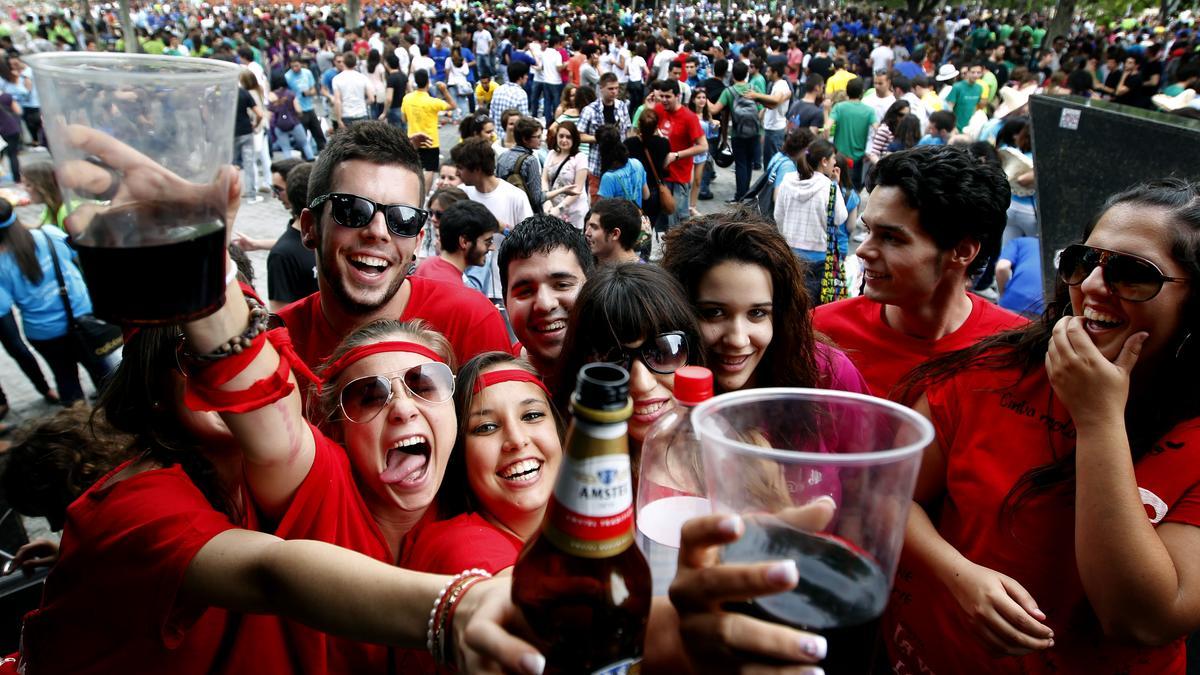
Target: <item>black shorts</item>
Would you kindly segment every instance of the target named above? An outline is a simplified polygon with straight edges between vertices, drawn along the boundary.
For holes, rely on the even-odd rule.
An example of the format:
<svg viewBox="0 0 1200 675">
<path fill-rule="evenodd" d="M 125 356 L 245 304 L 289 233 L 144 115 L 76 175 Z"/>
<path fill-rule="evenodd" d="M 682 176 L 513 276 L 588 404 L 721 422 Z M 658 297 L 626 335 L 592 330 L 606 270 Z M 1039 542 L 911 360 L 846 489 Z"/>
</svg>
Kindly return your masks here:
<svg viewBox="0 0 1200 675">
<path fill-rule="evenodd" d="M 418 148 L 422 168 L 426 171 L 437 173 L 440 168 L 440 148 Z"/>
</svg>

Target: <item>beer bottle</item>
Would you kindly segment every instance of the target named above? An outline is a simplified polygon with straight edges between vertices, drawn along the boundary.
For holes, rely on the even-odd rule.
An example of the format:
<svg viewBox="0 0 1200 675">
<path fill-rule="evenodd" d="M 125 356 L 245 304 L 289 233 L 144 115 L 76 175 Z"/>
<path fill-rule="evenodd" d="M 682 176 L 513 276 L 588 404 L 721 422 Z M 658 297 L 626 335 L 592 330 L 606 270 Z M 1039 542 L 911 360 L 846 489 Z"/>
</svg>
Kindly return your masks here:
<svg viewBox="0 0 1200 675">
<path fill-rule="evenodd" d="M 629 397 L 629 375 L 622 367 L 597 362 L 582 367 L 571 402 L 573 417 L 567 433 L 563 464 L 540 531 L 524 548 L 513 571 L 512 597 L 536 633 L 547 661 L 545 673 L 602 673 L 606 675 L 638 674 L 651 599 L 651 577 L 647 562 L 634 542 L 633 482 L 626 432 L 633 405 Z"/>
</svg>

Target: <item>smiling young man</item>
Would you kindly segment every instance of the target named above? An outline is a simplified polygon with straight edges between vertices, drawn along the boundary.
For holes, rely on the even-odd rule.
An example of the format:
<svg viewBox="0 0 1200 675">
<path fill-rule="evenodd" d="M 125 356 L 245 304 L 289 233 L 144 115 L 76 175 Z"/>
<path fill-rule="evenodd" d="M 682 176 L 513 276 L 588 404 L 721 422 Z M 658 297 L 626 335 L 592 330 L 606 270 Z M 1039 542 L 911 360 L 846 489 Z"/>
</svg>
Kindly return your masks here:
<svg viewBox="0 0 1200 675">
<path fill-rule="evenodd" d="M 1026 320 L 966 291 L 969 277 L 985 265 L 988 255 L 996 250 L 1005 224 L 1010 192 L 1006 178 L 998 168 L 976 162 L 966 151 L 954 146 L 926 146 L 889 154 L 875 166 L 873 190 L 862 218 L 868 237 L 855 251 L 862 261 L 865 281 L 865 295 L 817 307 L 812 326 L 832 339 L 853 361 L 876 396 L 888 396 L 909 370 L 940 354 L 970 346 L 985 336 L 1022 325 Z"/>
<path fill-rule="evenodd" d="M 580 290 L 594 267 L 593 257 L 584 236 L 571 225 L 554 216 L 539 215 L 525 219 L 514 228 L 501 245 L 498 257 L 499 268 L 510 325 L 519 342 L 513 350 L 524 349 L 525 355 L 547 382 L 553 382 L 566 333 L 568 317 Z"/>
<path fill-rule="evenodd" d="M 319 291 L 282 309 L 278 314 L 287 326 L 298 355 L 312 368 L 322 362 L 348 333 L 377 319 L 422 319 L 448 338 L 460 363 L 484 351 L 509 350 L 509 342 L 503 321 L 493 305 L 473 289 L 406 275 L 421 242 L 424 211 L 418 209 L 423 193 L 420 161 L 415 148 L 402 131 L 379 120 L 357 124 L 334 136 L 314 164 L 309 184 L 310 207 L 301 212 L 302 241 L 317 252 Z"/>
<path fill-rule="evenodd" d="M 439 240 L 441 249 L 438 255 L 425 258 L 413 273 L 413 277 L 425 277 L 453 283 L 463 283 L 463 276 L 468 266 L 483 266 L 487 261 L 488 253 L 493 250 L 493 239 L 498 229 L 498 221 L 484 205 L 470 200 L 462 200 L 449 205 L 440 215 L 438 225 Z"/>
</svg>

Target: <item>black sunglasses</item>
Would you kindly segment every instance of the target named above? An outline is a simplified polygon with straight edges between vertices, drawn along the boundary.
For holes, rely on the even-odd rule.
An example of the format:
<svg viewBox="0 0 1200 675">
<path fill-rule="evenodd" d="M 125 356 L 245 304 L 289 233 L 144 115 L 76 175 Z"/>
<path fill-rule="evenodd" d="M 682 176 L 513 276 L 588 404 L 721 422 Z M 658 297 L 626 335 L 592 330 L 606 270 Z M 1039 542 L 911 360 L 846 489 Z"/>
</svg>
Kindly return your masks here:
<svg viewBox="0 0 1200 675">
<path fill-rule="evenodd" d="M 632 348 L 617 347 L 605 353 L 596 353 L 597 361 L 619 365 L 631 371 L 634 358 L 639 358 L 647 368 L 656 374 L 671 374 L 688 363 L 689 350 L 686 335 L 681 331 L 672 331 L 657 335 L 651 340 L 645 341 L 641 346 Z"/>
<path fill-rule="evenodd" d="M 1166 276 L 1153 262 L 1134 255 L 1083 245 L 1077 244 L 1069 246 L 1060 253 L 1058 272 L 1059 278 L 1070 287 L 1080 285 L 1098 266 L 1102 268 L 1103 279 L 1113 294 L 1121 299 L 1132 302 L 1145 302 L 1153 299 L 1167 282 L 1188 282 L 1187 278 Z"/>
<path fill-rule="evenodd" d="M 313 200 L 308 207 L 314 211 L 327 201 L 331 204 L 330 214 L 335 223 L 342 226 L 357 229 L 366 227 L 378 212 L 383 212 L 388 230 L 398 237 L 411 238 L 416 236 L 422 229 L 429 215 L 426 210 L 404 204 L 382 204 L 360 196 L 346 193 L 329 193 Z"/>
</svg>

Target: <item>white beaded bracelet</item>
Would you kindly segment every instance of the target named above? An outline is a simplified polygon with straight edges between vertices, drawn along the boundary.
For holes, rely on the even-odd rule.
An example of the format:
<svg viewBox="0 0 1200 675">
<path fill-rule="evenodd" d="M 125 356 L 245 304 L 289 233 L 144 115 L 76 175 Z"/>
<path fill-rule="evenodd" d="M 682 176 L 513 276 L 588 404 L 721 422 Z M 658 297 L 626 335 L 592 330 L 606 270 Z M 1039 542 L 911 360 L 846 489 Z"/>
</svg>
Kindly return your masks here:
<svg viewBox="0 0 1200 675">
<path fill-rule="evenodd" d="M 430 613 L 427 631 L 427 649 L 436 660 L 439 656 L 440 648 L 438 641 L 441 632 L 438 617 L 447 593 L 454 586 L 465 579 L 472 577 L 480 577 L 489 578 L 493 576 L 485 570 L 476 567 L 460 572 L 442 587 L 436 598 Z"/>
</svg>

